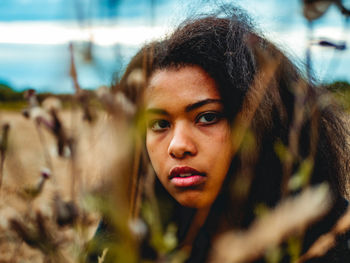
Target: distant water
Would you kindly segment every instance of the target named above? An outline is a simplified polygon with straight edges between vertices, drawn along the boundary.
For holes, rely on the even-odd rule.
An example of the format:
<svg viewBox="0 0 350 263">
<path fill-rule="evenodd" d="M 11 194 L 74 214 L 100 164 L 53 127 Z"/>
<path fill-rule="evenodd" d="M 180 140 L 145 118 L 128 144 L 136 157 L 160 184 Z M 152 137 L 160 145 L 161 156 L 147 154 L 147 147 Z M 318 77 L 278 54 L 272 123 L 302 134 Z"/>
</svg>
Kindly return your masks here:
<svg viewBox="0 0 350 263">
<path fill-rule="evenodd" d="M 73 92 L 73 88 L 72 81 L 69 75 L 70 65 L 70 55 L 68 45 L 38 45 L 0 44 L 0 82 L 6 83 L 16 90 L 21 90 L 33 88 L 39 92 L 68 93 Z M 94 89 L 101 85 L 110 85 L 114 72 L 122 71 L 133 54 L 137 52 L 137 47 L 117 46 L 93 46 L 92 53 L 94 58 L 93 62 L 86 62 L 84 59 L 84 44 L 75 45 L 75 60 L 80 84 L 83 88 Z"/>
</svg>

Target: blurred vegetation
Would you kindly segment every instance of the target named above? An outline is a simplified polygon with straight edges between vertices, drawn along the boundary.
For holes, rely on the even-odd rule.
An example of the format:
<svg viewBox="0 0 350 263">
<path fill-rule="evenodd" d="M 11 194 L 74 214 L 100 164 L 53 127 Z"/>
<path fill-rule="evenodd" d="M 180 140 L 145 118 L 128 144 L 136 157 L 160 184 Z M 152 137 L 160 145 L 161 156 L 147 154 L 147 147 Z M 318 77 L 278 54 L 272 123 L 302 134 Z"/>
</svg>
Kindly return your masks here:
<svg viewBox="0 0 350 263">
<path fill-rule="evenodd" d="M 4 83 L 0 83 L 0 109 L 3 110 L 19 110 L 26 106 L 26 103 L 24 99 L 23 92 L 18 92 L 14 90 L 8 85 Z"/>
<path fill-rule="evenodd" d="M 24 100 L 23 93 L 24 92 L 19 92 L 15 91 L 9 86 L 6 84 L 2 83 L 1 85 L 0 83 L 0 100 L 1 102 L 5 102 L 9 101 L 14 102 L 22 101 Z"/>
<path fill-rule="evenodd" d="M 0 83 L 0 110 L 4 110 L 17 111 L 21 110 L 26 107 L 27 103 L 24 96 L 25 91 L 17 91 L 12 88 L 8 85 L 4 83 Z M 40 103 L 49 97 L 53 96 L 59 99 L 62 103 L 63 109 L 69 109 L 73 107 L 75 103 L 75 99 L 73 98 L 74 94 L 54 94 L 47 92 L 42 93 L 38 93 L 37 98 Z M 97 103 L 94 95 L 94 91 L 90 90 L 85 90 L 85 92 L 89 94 L 89 96 L 92 100 L 91 102 L 95 107 Z"/>
<path fill-rule="evenodd" d="M 332 92 L 334 95 L 336 99 L 340 104 L 346 111 L 350 111 L 350 83 L 346 81 L 336 81 L 327 85 L 328 90 Z"/>
<path fill-rule="evenodd" d="M 345 92 L 350 90 L 350 83 L 346 81 L 336 81 L 332 83 L 328 85 L 327 84 L 328 89 L 333 92 Z"/>
</svg>

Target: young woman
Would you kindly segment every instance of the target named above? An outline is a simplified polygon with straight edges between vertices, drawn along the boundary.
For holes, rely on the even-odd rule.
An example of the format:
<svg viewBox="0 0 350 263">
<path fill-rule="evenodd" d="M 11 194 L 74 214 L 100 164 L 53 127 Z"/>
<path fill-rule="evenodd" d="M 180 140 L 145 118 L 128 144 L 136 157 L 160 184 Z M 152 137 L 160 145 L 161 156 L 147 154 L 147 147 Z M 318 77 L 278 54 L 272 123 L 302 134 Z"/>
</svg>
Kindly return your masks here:
<svg viewBox="0 0 350 263">
<path fill-rule="evenodd" d="M 149 195 L 143 184 L 149 179 L 143 178 L 149 162 L 156 176 L 154 187 L 157 204 L 153 211 L 158 212 L 164 226 L 173 221 L 177 227 L 178 249 L 188 253 L 188 262 L 205 262 L 214 241 L 220 234 L 232 229 L 247 229 L 256 218 L 256 208 L 261 205 L 272 208 L 289 196 L 296 195 L 305 187 L 326 182 L 331 190 L 332 206 L 326 215 L 309 227 L 305 234 L 299 236 L 301 240 L 301 254 L 305 253 L 318 238 L 331 229 L 347 208 L 346 194 L 349 155 L 347 141 L 348 132 L 343 123 L 339 109 L 333 104 L 324 90 L 305 79 L 303 75 L 283 53 L 254 29 L 248 18 L 235 8 L 229 16 L 211 15 L 189 20 L 180 25 L 175 32 L 165 39 L 145 46 L 132 60 L 116 90 L 123 93 L 140 108 L 137 115 L 143 129 L 144 146 L 147 157 L 141 160 L 140 171 L 134 182 L 135 187 L 132 191 L 133 216 L 143 217 L 139 210 Z M 314 262 L 347 262 L 350 258 L 347 242 L 349 235 L 345 234 L 331 250 Z M 156 250 L 152 250 L 152 245 L 142 245 L 144 258 L 157 259 Z M 291 182 L 306 164 L 309 172 L 304 172 L 304 181 L 293 186 Z M 136 73 L 141 74 L 141 82 L 133 81 Z M 289 262 L 290 254 L 284 253 L 283 262 Z"/>
</svg>

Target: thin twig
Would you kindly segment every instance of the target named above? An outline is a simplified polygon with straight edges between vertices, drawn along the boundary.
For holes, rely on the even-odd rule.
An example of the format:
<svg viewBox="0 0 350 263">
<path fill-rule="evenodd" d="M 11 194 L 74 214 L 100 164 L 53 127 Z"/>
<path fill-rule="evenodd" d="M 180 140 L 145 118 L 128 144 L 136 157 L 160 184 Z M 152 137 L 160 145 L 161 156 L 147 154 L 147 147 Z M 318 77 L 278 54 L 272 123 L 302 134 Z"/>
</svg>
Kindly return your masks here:
<svg viewBox="0 0 350 263">
<path fill-rule="evenodd" d="M 292 234 L 301 233 L 313 222 L 324 215 L 328 211 L 331 206 L 330 190 L 328 186 L 324 184 L 316 187 L 306 189 L 298 195 L 294 197 L 290 197 L 285 199 L 274 209 L 266 215 L 259 218 L 254 221 L 249 229 L 243 232 L 239 231 L 230 231 L 223 234 L 216 242 L 212 251 L 210 262 L 229 262 L 233 263 L 237 262 L 250 262 L 260 257 L 267 249 L 279 244 Z"/>
<path fill-rule="evenodd" d="M 298 155 L 299 149 L 299 138 L 301 130 L 305 118 L 305 108 L 306 92 L 307 84 L 300 82 L 295 85 L 294 93 L 295 97 L 293 120 L 289 131 L 288 154 L 286 159 L 283 163 L 283 173 L 281 189 L 282 197 L 283 198 L 287 196 L 289 192 L 288 184 L 290 178 L 292 174 L 292 168 L 295 160 L 298 159 L 299 153 Z"/>
<path fill-rule="evenodd" d="M 297 263 L 301 263 L 305 262 L 310 259 L 320 257 L 326 254 L 336 243 L 336 238 L 350 229 L 350 209 L 348 209 L 337 222 L 333 228 L 327 233 L 319 237 L 313 244 L 305 254 L 301 256 Z"/>
<path fill-rule="evenodd" d="M 10 128 L 10 125 L 6 123 L 2 127 L 2 134 L 0 144 L 0 190 L 1 188 L 3 179 L 4 171 L 4 165 L 6 154 L 6 153 L 8 146 L 8 136 Z"/>
<path fill-rule="evenodd" d="M 73 45 L 71 42 L 69 46 L 70 52 L 70 75 L 72 79 L 75 91 L 75 95 L 78 101 L 82 107 L 83 108 L 84 116 L 83 118 L 89 122 L 92 122 L 94 118 L 93 114 L 89 106 L 88 96 L 85 91 L 81 89 L 80 85 L 78 81 L 78 76 L 75 63 L 74 56 L 74 52 Z"/>
</svg>

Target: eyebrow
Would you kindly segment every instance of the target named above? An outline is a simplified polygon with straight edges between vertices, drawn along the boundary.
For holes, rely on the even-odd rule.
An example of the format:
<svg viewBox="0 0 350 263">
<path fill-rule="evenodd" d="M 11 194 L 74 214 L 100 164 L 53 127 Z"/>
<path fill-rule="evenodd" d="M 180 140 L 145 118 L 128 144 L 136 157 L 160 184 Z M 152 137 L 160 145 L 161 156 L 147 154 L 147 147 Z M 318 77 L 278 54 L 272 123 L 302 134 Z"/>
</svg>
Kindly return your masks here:
<svg viewBox="0 0 350 263">
<path fill-rule="evenodd" d="M 149 114 L 155 114 L 164 115 L 168 115 L 170 114 L 166 111 L 162 109 L 154 108 L 150 108 L 146 110 L 146 113 Z"/>
<path fill-rule="evenodd" d="M 186 106 L 185 110 L 186 112 L 190 112 L 191 111 L 201 107 L 207 104 L 216 103 L 222 104 L 222 100 L 218 99 L 205 99 L 189 105 L 187 106 Z"/>
<path fill-rule="evenodd" d="M 222 104 L 222 100 L 218 99 L 205 99 L 186 106 L 185 108 L 185 112 L 189 112 L 201 107 L 205 105 L 213 103 L 217 103 Z M 146 110 L 146 113 L 150 113 L 164 115 L 169 115 L 169 114 L 166 110 L 155 108 L 150 108 Z"/>
</svg>

